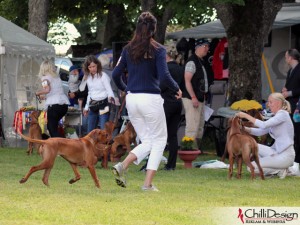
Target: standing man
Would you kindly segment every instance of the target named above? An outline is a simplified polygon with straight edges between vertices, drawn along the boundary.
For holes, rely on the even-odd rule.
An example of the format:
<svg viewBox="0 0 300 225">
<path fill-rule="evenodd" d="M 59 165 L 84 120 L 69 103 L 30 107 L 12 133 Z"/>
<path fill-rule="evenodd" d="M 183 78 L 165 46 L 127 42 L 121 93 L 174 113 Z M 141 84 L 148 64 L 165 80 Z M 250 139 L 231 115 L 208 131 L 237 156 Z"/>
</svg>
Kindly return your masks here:
<svg viewBox="0 0 300 225">
<path fill-rule="evenodd" d="M 296 109 L 296 105 L 299 99 L 300 95 L 300 63 L 299 65 L 300 58 L 300 54 L 298 50 L 296 49 L 289 49 L 285 54 L 285 59 L 286 63 L 290 66 L 290 68 L 287 74 L 286 83 L 282 90 L 282 93 L 286 99 L 286 100 L 290 102 L 292 115 Z M 299 166 L 300 158 L 300 123 L 296 123 L 292 120 L 293 121 L 294 129 L 294 147 L 296 155 L 295 157 L 294 164 L 293 166 L 289 168 L 289 171 L 290 175 L 300 176 Z"/>
<path fill-rule="evenodd" d="M 206 39 L 199 39 L 195 41 L 195 53 L 188 58 L 185 68 L 185 73 L 184 75 L 186 90 L 183 91 L 183 104 L 185 111 L 186 127 L 185 132 L 185 136 L 193 137 L 197 142 L 198 147 L 200 148 L 201 139 L 203 135 L 204 123 L 204 115 L 205 95 L 208 91 L 208 79 L 206 70 L 204 66 L 203 57 L 205 57 L 209 50 L 209 41 Z"/>
</svg>

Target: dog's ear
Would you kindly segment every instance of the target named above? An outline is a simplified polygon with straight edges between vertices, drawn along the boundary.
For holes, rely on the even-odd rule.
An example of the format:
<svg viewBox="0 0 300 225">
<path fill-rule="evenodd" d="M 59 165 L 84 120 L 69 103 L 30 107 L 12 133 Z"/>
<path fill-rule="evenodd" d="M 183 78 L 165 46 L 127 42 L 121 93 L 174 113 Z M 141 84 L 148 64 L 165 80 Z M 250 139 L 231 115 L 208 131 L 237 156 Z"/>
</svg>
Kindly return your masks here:
<svg viewBox="0 0 300 225">
<path fill-rule="evenodd" d="M 99 131 L 97 135 L 97 139 L 98 138 L 100 142 L 105 143 L 109 141 L 108 138 L 109 140 L 109 134 L 104 130 L 100 130 L 99 128 Z"/>
</svg>

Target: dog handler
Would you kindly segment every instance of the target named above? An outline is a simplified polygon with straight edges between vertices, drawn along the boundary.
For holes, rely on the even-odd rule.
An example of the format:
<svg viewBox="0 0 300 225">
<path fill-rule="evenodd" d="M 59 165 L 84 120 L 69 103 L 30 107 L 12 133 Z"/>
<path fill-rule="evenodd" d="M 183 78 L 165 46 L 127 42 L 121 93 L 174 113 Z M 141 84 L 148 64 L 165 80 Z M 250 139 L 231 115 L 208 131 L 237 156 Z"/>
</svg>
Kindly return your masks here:
<svg viewBox="0 0 300 225">
<path fill-rule="evenodd" d="M 287 174 L 289 167 L 293 165 L 294 157 L 295 159 L 294 142 L 294 131 L 292 122 L 289 114 L 291 111 L 290 103 L 287 101 L 281 93 L 271 93 L 268 98 L 268 105 L 270 109 L 274 116 L 266 121 L 262 121 L 251 116 L 243 112 L 238 112 L 236 115 L 241 118 L 245 118 L 255 125 L 256 128 L 245 127 L 246 131 L 252 135 L 259 136 L 269 133 L 270 135 L 275 141 L 273 145 L 269 147 L 258 143 L 259 160 L 265 176 L 279 175 L 279 178 L 284 179 Z M 252 162 L 255 168 L 255 173 L 258 174 L 259 172 L 256 163 Z"/>
<path fill-rule="evenodd" d="M 166 120 L 163 105 L 163 100 L 160 94 L 159 84 L 163 83 L 178 94 L 177 98 L 181 98 L 182 93 L 177 84 L 172 78 L 168 70 L 166 59 L 166 49 L 152 38 L 156 30 L 157 19 L 149 12 L 143 12 L 138 18 L 135 34 L 132 39 L 124 48 L 112 75 L 115 83 L 120 90 L 127 92 L 126 101 L 126 105 L 128 112 L 129 118 L 142 143 L 133 149 L 128 155 L 122 163 L 118 163 L 113 167 L 113 171 L 116 177 L 117 184 L 122 187 L 126 187 L 125 172 L 129 165 L 133 162 L 138 165 L 145 157 L 149 155 L 145 180 L 142 190 L 158 191 L 152 183 L 153 178 L 158 168 L 167 140 L 167 133 Z M 125 68 L 127 68 L 128 74 L 128 80 L 127 85 L 123 82 L 121 78 Z"/>
<path fill-rule="evenodd" d="M 68 110 L 68 106 L 70 103 L 68 97 L 64 93 L 61 79 L 55 71 L 55 67 L 53 63 L 48 60 L 44 60 L 40 66 L 39 76 L 41 80 L 43 88 L 35 93 L 36 95 L 45 100 L 45 106 L 44 108 L 47 113 L 47 128 L 51 137 L 62 137 L 58 130 L 59 121 L 65 116 Z"/>
</svg>

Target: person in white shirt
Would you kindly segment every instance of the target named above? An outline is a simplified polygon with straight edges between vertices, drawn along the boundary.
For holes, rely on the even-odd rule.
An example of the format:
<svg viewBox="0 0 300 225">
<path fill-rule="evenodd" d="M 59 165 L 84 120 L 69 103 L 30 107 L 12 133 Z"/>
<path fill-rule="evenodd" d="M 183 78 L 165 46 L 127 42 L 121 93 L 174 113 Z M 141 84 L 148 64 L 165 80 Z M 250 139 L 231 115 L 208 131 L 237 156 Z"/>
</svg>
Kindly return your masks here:
<svg viewBox="0 0 300 225">
<path fill-rule="evenodd" d="M 68 110 L 68 105 L 70 104 L 69 100 L 67 96 L 63 90 L 62 82 L 58 75 L 55 71 L 55 67 L 52 61 L 46 60 L 42 62 L 40 68 L 39 75 L 41 79 L 43 89 L 37 91 L 36 94 L 41 99 L 45 100 L 45 105 L 44 110 L 47 111 L 47 128 L 51 137 L 62 137 L 58 130 L 59 121 L 65 116 Z"/>
<path fill-rule="evenodd" d="M 80 82 L 79 77 L 79 69 L 76 65 L 72 65 L 69 70 L 69 77 L 68 82 L 69 90 L 68 94 L 70 102 L 70 106 L 78 105 L 78 96 Z"/>
<path fill-rule="evenodd" d="M 270 109 L 274 116 L 264 122 L 251 116 L 243 112 L 238 112 L 236 116 L 247 119 L 256 126 L 254 128 L 246 127 L 246 131 L 253 135 L 257 136 L 261 136 L 268 133 L 275 141 L 273 145 L 269 147 L 258 143 L 258 148 L 259 158 L 260 164 L 264 172 L 265 176 L 278 175 L 282 180 L 286 176 L 288 172 L 288 168 L 293 165 L 294 157 L 295 159 L 294 142 L 294 133 L 293 124 L 291 120 L 290 115 L 291 109 L 290 104 L 284 97 L 281 93 L 271 93 L 268 98 L 268 105 Z M 255 168 L 255 173 L 259 174 L 258 168 L 255 162 L 252 162 Z"/>
<path fill-rule="evenodd" d="M 98 124 L 98 119 L 100 122 L 100 129 L 104 129 L 105 125 L 109 118 L 109 111 L 102 113 L 101 110 L 104 110 L 107 105 L 108 107 L 108 101 L 114 103 L 114 94 L 110 82 L 110 78 L 106 73 L 102 71 L 102 66 L 99 60 L 93 55 L 88 55 L 83 64 L 84 75 L 85 74 L 84 78 L 88 87 L 88 91 L 87 102 L 84 108 L 83 112 L 84 116 L 88 116 L 88 132 L 89 132 L 96 128 Z M 89 107 L 92 100 L 96 101 L 100 101 L 101 105 L 100 110 L 92 111 Z"/>
</svg>

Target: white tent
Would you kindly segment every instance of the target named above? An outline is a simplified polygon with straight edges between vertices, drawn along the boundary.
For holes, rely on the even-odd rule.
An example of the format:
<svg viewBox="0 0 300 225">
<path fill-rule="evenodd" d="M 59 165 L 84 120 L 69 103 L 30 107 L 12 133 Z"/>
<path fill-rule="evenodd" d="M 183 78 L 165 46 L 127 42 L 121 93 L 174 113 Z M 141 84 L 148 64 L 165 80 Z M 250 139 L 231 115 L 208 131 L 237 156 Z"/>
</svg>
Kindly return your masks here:
<svg viewBox="0 0 300 225">
<path fill-rule="evenodd" d="M 55 55 L 55 51 L 53 46 L 35 36 L 0 16 L 0 89 L 1 103 L 0 107 L 1 111 L 1 117 L 2 128 L 5 134 L 12 127 L 15 111 L 24 106 L 28 105 L 32 105 L 36 106 L 35 93 L 38 83 L 39 83 L 38 78 L 39 67 L 42 61 L 46 59 L 54 59 Z"/>
<path fill-rule="evenodd" d="M 224 27 L 219 19 L 202 25 L 176 32 L 168 33 L 166 36 L 167 39 L 179 39 L 184 37 L 187 38 L 218 38 L 225 37 L 226 35 Z M 291 4 L 285 4 L 278 13 L 274 21 L 272 29 L 277 29 L 285 27 L 289 27 L 296 24 L 300 24 L 300 4 L 293 3 Z"/>
</svg>

